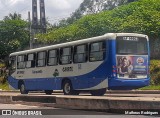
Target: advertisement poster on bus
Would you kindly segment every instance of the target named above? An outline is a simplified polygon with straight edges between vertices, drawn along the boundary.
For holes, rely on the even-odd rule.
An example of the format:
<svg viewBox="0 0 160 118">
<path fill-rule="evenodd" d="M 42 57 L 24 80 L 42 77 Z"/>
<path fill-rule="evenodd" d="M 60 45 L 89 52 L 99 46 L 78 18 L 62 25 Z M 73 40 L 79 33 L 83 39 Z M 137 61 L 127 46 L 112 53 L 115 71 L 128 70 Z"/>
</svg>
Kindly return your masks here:
<svg viewBox="0 0 160 118">
<path fill-rule="evenodd" d="M 117 74 L 124 75 L 124 74 L 131 75 L 128 77 L 132 77 L 132 75 L 147 75 L 148 66 L 147 62 L 148 64 L 147 56 L 117 56 Z"/>
</svg>

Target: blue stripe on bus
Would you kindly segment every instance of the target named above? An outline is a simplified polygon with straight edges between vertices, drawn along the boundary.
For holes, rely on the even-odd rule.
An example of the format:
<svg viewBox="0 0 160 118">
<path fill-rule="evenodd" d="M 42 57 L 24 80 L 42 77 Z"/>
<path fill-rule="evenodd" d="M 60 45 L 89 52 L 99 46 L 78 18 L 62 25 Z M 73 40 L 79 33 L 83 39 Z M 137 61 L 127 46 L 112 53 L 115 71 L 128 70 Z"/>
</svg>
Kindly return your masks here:
<svg viewBox="0 0 160 118">
<path fill-rule="evenodd" d="M 68 77 L 68 79 L 70 79 L 72 81 L 73 89 L 83 89 L 93 87 L 97 85 L 102 82 L 102 81 L 106 79 L 107 74 L 110 74 L 107 72 L 101 70 L 106 70 L 105 67 L 106 69 L 106 64 L 102 64 L 107 62 L 103 62 L 98 68 L 91 72 L 84 75 L 72 77 Z M 51 89 L 57 90 L 61 89 L 61 83 L 63 78 L 58 78 L 58 77 L 56 78 L 41 78 L 27 79 L 23 79 L 24 82 L 27 90 L 53 90 Z M 14 77 L 9 77 L 9 82 L 14 88 L 18 89 L 18 80 L 13 78 Z M 106 84 L 108 84 L 107 82 Z"/>
<path fill-rule="evenodd" d="M 116 78 L 118 79 L 110 79 L 109 84 L 109 88 L 107 89 L 116 90 L 128 90 L 140 88 L 146 86 L 150 84 L 150 78 L 139 79 L 135 79 L 131 80 L 132 79 L 125 80 L 127 79 Z"/>
</svg>

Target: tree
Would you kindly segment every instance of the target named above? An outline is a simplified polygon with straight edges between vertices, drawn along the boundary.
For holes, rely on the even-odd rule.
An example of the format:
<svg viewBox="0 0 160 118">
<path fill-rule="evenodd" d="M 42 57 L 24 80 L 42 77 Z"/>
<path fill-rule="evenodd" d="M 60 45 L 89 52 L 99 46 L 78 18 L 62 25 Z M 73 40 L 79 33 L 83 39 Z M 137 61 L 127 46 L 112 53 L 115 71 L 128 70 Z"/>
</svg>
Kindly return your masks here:
<svg viewBox="0 0 160 118">
<path fill-rule="evenodd" d="M 137 0 L 128 0 L 128 3 L 136 1 Z"/>
<path fill-rule="evenodd" d="M 72 13 L 70 17 L 66 19 L 62 19 L 59 23 L 59 27 L 63 27 L 73 23 L 77 20 L 86 15 L 90 14 L 94 14 L 98 13 L 102 11 L 109 10 L 111 10 L 119 6 L 123 5 L 127 3 L 127 0 L 84 0 L 80 5 L 80 6 L 76 11 Z"/>
<path fill-rule="evenodd" d="M 9 15 L 4 17 L 4 20 L 21 20 L 21 14 L 17 14 L 16 12 L 12 14 L 10 12 Z"/>
<path fill-rule="evenodd" d="M 10 54 L 10 53 L 15 51 L 24 49 L 25 47 L 29 45 L 29 33 L 26 29 L 28 25 L 29 24 L 25 21 L 20 19 L 19 15 L 13 14 L 9 14 L 9 16 L 7 16 L 3 19 L 5 20 L 0 21 L 0 53 L 1 57 L 0 58 L 3 59 Z M 15 17 L 12 17 L 13 16 Z"/>
<path fill-rule="evenodd" d="M 138 33 L 142 33 L 148 35 L 150 39 L 150 45 L 152 53 L 151 54 L 151 58 L 156 58 L 160 59 L 160 19 L 160 8 L 160 4 L 159 0 L 138 0 L 137 2 L 133 2 L 116 8 L 112 10 L 101 12 L 97 14 L 92 14 L 85 16 L 78 20 L 73 23 L 73 24 L 53 30 L 46 34 L 37 36 L 39 40 L 38 41 L 43 43 L 47 43 L 49 44 L 64 42 L 81 39 L 106 34 L 104 33 L 115 32 L 123 32 Z"/>
</svg>

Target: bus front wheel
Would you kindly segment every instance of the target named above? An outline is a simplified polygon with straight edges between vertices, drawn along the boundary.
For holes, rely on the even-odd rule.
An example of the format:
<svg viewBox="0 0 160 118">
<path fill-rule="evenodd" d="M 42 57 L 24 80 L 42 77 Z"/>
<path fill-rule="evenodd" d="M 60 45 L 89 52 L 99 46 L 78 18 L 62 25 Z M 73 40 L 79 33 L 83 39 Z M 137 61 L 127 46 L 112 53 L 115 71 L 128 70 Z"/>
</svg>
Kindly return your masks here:
<svg viewBox="0 0 160 118">
<path fill-rule="evenodd" d="M 20 88 L 20 93 L 23 94 L 28 94 L 29 91 L 26 90 L 24 83 L 21 83 Z"/>
<path fill-rule="evenodd" d="M 103 96 L 106 92 L 106 88 L 102 88 L 104 89 L 94 90 L 90 91 L 90 92 L 92 96 Z"/>
</svg>

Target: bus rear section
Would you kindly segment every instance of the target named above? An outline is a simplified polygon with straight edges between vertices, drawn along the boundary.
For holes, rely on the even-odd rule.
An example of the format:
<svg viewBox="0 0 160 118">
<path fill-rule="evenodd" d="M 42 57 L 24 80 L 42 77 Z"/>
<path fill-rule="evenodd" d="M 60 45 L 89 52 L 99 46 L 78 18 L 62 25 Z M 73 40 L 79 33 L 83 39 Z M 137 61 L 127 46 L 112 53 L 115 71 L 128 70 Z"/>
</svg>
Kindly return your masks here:
<svg viewBox="0 0 160 118">
<path fill-rule="evenodd" d="M 116 49 L 113 59 L 114 60 L 113 65 L 113 75 L 111 79 L 109 79 L 109 89 L 118 90 L 128 90 L 140 88 L 146 86 L 148 86 L 150 82 L 149 71 L 149 44 L 148 37 L 144 35 L 136 34 L 132 35 L 127 34 L 129 35 L 123 36 L 124 35 L 117 36 L 116 40 L 112 48 Z"/>
</svg>

